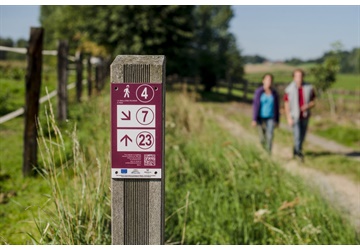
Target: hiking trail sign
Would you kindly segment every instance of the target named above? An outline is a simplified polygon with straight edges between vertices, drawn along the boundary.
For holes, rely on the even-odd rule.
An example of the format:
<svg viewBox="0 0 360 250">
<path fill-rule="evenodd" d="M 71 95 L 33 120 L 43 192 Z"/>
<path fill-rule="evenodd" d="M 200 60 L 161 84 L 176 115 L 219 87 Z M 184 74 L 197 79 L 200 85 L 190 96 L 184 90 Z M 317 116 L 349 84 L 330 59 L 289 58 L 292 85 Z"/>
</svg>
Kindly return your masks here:
<svg viewBox="0 0 360 250">
<path fill-rule="evenodd" d="M 111 127 L 112 145 L 111 149 L 112 155 L 112 178 L 161 178 L 162 167 L 163 129 L 162 122 L 163 124 L 163 92 L 161 83 L 111 83 Z"/>
</svg>

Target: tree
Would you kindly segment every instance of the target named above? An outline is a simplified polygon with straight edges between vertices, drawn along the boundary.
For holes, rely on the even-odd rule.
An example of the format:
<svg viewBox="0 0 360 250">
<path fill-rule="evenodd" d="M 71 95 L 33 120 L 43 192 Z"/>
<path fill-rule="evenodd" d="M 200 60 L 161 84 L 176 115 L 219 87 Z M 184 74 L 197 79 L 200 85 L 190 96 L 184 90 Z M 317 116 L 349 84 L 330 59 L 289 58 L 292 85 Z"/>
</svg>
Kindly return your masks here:
<svg viewBox="0 0 360 250">
<path fill-rule="evenodd" d="M 239 67 L 238 72 L 242 72 L 242 64 L 240 61 L 240 52 L 236 47 L 234 36 L 228 31 L 230 21 L 233 16 L 233 12 L 230 6 L 202 6 L 197 7 L 194 13 L 196 22 L 195 35 L 195 46 L 197 53 L 196 59 L 198 72 L 202 82 L 205 86 L 205 91 L 211 91 L 212 87 L 214 87 L 219 79 L 225 79 L 227 74 L 235 71 L 229 68 Z"/>
<path fill-rule="evenodd" d="M 244 63 L 257 64 L 263 63 L 264 62 L 268 60 L 264 57 L 259 55 L 248 55 L 243 57 Z"/>
<path fill-rule="evenodd" d="M 86 51 L 90 49 L 92 53 L 100 51 L 103 54 L 110 54 L 114 56 L 118 54 L 166 54 L 168 62 L 167 69 L 169 73 L 181 70 L 186 71 L 189 67 L 184 63 L 193 34 L 193 18 L 192 14 L 193 6 L 43 6 L 41 9 L 41 23 L 49 31 L 45 40 L 48 45 L 55 46 L 57 39 L 67 39 L 70 43 L 70 53 L 77 49 L 81 48 Z"/>
<path fill-rule="evenodd" d="M 228 31 L 230 19 L 234 16 L 230 6 L 128 6 L 41 6 L 41 23 L 46 30 L 45 41 L 47 48 L 55 48 L 58 39 L 65 39 L 69 41 L 70 47 L 70 53 L 75 53 L 77 49 L 94 54 L 109 54 L 113 56 L 120 54 L 139 54 L 143 55 L 164 54 L 167 58 L 167 74 L 177 74 L 183 76 L 193 76 L 200 75 L 208 91 L 215 85 L 217 79 L 224 79 L 229 67 L 241 67 L 240 52 L 236 47 L 235 37 Z M 239 69 L 233 73 L 238 75 L 243 70 Z"/>
<path fill-rule="evenodd" d="M 333 49 L 327 56 L 324 62 L 315 66 L 310 69 L 310 73 L 314 76 L 315 79 L 314 84 L 319 94 L 327 93 L 328 98 L 330 105 L 331 113 L 332 117 L 335 113 L 335 106 L 333 98 L 330 92 L 327 91 L 334 83 L 336 80 L 336 75 L 339 71 L 340 67 L 340 58 L 339 54 L 340 48 L 336 44 L 332 44 Z"/>
</svg>

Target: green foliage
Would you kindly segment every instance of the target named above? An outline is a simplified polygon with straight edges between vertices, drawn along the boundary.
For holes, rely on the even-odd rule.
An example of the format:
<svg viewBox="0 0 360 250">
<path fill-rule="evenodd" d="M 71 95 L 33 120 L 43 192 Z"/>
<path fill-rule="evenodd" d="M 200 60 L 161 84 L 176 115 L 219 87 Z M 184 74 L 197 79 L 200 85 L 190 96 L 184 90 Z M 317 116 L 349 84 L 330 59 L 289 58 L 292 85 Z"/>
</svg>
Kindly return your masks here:
<svg viewBox="0 0 360 250">
<path fill-rule="evenodd" d="M 268 60 L 264 57 L 259 55 L 248 55 L 243 57 L 244 63 L 254 64 L 258 64 L 263 63 Z"/>
<path fill-rule="evenodd" d="M 285 60 L 285 64 L 286 62 L 287 64 L 296 66 L 304 63 L 304 61 L 298 58 L 291 58 L 293 59 Z"/>
<path fill-rule="evenodd" d="M 335 50 L 332 54 L 327 57 L 323 63 L 315 66 L 310 69 L 310 73 L 313 75 L 314 79 L 315 79 L 313 83 L 318 91 L 323 92 L 324 92 L 328 89 L 335 83 L 336 79 L 336 75 L 340 69 L 338 53 Z"/>
<path fill-rule="evenodd" d="M 195 10 L 196 30 L 195 37 L 197 54 L 198 70 L 198 74 L 201 78 L 201 82 L 205 85 L 205 91 L 210 91 L 216 84 L 219 79 L 233 78 L 236 80 L 241 79 L 243 72 L 242 61 L 239 50 L 237 48 L 235 38 L 228 30 L 230 21 L 233 16 L 233 12 L 230 6 L 198 6 Z"/>
<path fill-rule="evenodd" d="M 42 6 L 40 19 L 43 26 L 47 31 L 45 35 L 46 46 L 54 48 L 58 39 L 66 39 L 70 41 L 70 53 L 74 53 L 79 48 L 92 53 L 107 53 L 113 56 L 121 54 L 138 54 L 143 55 L 162 54 L 167 56 L 167 75 L 176 74 L 183 76 L 200 76 L 207 91 L 211 89 L 219 79 L 241 79 L 243 73 L 241 56 L 234 37 L 228 30 L 230 21 L 233 16 L 231 6 L 134 6 L 128 5 L 126 6 Z"/>
<path fill-rule="evenodd" d="M 358 244 L 354 230 L 322 199 L 298 179 L 289 175 L 266 155 L 262 153 L 251 144 L 244 144 L 219 127 L 212 118 L 211 111 L 204 108 L 203 104 L 194 102 L 196 94 L 181 94 L 177 92 L 167 94 L 166 121 L 166 215 L 165 237 L 166 243 L 181 244 Z M 16 197 L 6 204 L 1 204 L 0 231 L 2 243 L 69 244 L 110 244 L 110 210 L 109 131 L 103 128 L 109 127 L 109 97 L 108 92 L 80 104 L 71 103 L 69 122 L 57 125 L 49 106 L 41 109 L 40 150 L 44 178 L 19 178 L 18 172 L 21 168 L 21 126 L 16 125 L 21 119 L 12 120 L 10 125 L 1 124 L 1 151 L 0 160 L 1 170 L 4 174 L 11 173 L 10 179 L 5 182 L 6 192 L 14 186 L 22 188 Z"/>
</svg>

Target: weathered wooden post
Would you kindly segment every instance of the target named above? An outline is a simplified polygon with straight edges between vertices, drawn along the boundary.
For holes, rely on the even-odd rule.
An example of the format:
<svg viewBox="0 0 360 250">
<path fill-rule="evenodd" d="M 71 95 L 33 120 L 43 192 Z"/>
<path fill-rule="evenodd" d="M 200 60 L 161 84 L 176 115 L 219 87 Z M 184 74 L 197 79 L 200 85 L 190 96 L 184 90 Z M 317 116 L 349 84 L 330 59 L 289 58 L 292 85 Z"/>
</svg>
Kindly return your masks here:
<svg viewBox="0 0 360 250">
<path fill-rule="evenodd" d="M 87 60 L 87 82 L 88 96 L 90 97 L 92 94 L 92 70 L 91 59 L 91 55 L 90 55 Z"/>
<path fill-rule="evenodd" d="M 165 56 L 136 56 L 124 55 L 117 57 L 111 65 L 111 156 L 112 218 L 112 244 L 139 245 L 158 244 L 164 244 L 164 196 L 165 192 L 164 145 L 165 90 Z"/>
<path fill-rule="evenodd" d="M 31 28 L 30 35 L 29 45 L 27 53 L 27 71 L 25 79 L 25 86 L 26 90 L 25 97 L 24 128 L 24 140 L 23 163 L 23 175 L 27 176 L 31 174 L 33 169 L 37 164 L 37 129 L 36 125 L 39 109 L 39 102 L 41 85 L 42 65 L 42 58 L 43 40 L 44 28 Z"/>
<path fill-rule="evenodd" d="M 100 86 L 101 73 L 100 70 L 100 64 L 96 64 L 95 67 L 95 87 L 98 93 L 99 93 L 101 89 Z"/>
<path fill-rule="evenodd" d="M 228 84 L 228 98 L 231 98 L 232 94 L 232 90 L 233 84 L 232 86 L 231 76 L 229 71 L 227 71 L 226 77 Z"/>
<path fill-rule="evenodd" d="M 58 48 L 58 53 L 57 57 L 58 61 L 58 120 L 61 121 L 65 121 L 67 118 L 67 113 L 68 111 L 67 106 L 68 102 L 67 91 L 67 82 L 68 74 L 67 70 L 68 62 L 67 56 L 68 58 L 68 42 L 66 41 L 59 41 Z"/>
<path fill-rule="evenodd" d="M 82 88 L 82 80 L 83 66 L 82 62 L 83 58 L 82 52 L 81 51 L 77 51 L 76 56 L 76 61 L 75 59 L 76 67 L 76 96 L 77 102 L 81 102 Z"/>
<path fill-rule="evenodd" d="M 245 79 L 243 82 L 243 101 L 245 101 L 246 103 L 247 99 L 248 84 L 248 83 L 247 79 L 246 81 Z"/>
</svg>

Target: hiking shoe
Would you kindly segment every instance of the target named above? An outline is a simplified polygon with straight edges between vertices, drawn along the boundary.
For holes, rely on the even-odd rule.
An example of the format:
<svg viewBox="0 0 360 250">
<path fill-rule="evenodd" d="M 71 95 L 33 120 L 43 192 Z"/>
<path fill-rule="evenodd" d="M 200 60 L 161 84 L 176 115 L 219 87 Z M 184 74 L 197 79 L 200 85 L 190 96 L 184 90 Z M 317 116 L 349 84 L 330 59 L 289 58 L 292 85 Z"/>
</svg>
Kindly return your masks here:
<svg viewBox="0 0 360 250">
<path fill-rule="evenodd" d="M 304 163 L 304 156 L 302 152 L 298 152 L 297 155 L 302 163 L 303 161 Z"/>
</svg>

